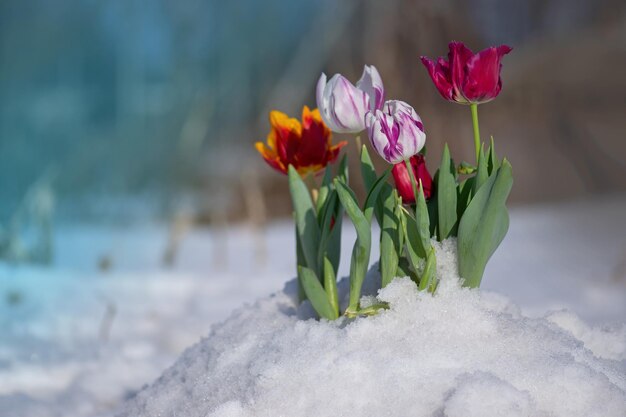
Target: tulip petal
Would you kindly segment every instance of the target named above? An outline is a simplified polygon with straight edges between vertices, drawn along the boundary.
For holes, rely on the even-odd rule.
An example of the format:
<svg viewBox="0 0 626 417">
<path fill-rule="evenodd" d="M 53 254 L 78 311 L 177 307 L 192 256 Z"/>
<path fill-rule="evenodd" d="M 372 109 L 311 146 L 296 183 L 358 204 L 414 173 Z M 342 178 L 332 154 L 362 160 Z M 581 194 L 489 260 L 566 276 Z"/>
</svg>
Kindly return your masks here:
<svg viewBox="0 0 626 417">
<path fill-rule="evenodd" d="M 345 142 L 333 146 L 331 140 L 331 132 L 324 123 L 318 109 L 311 110 L 305 105 L 302 111 L 302 122 L 278 111 L 270 111 L 270 118 L 271 130 L 267 137 L 267 143 L 256 142 L 255 146 L 257 150 L 268 164 L 277 170 L 286 174 L 288 165 L 293 165 L 300 175 L 319 172 L 329 163 L 335 160 L 341 148 L 345 146 Z"/>
<path fill-rule="evenodd" d="M 338 132 L 347 133 L 360 131 L 364 129 L 364 116 L 369 106 L 369 98 L 366 93 L 353 86 L 346 78 L 339 76 L 333 90 L 330 102 L 333 114 L 333 118 L 335 122 L 340 125 L 342 130 L 338 130 Z"/>
<path fill-rule="evenodd" d="M 447 100 L 453 100 L 453 90 L 451 81 L 449 79 L 447 62 L 441 59 L 438 63 L 428 57 L 422 56 L 421 61 L 426 68 L 435 86 L 442 97 Z"/>
<path fill-rule="evenodd" d="M 362 76 L 356 83 L 356 88 L 365 92 L 369 98 L 369 110 L 371 111 L 382 108 L 384 101 L 384 88 L 382 80 L 376 68 L 372 65 L 365 65 Z"/>
<path fill-rule="evenodd" d="M 397 190 L 405 204 L 413 204 L 415 201 L 415 196 L 408 170 L 404 161 L 402 161 L 392 167 L 392 172 Z M 411 157 L 409 161 L 417 184 L 421 182 L 425 198 L 430 199 L 432 192 L 432 178 L 425 164 L 424 155 L 418 154 Z"/>
<path fill-rule="evenodd" d="M 418 153 L 425 144 L 425 136 L 421 120 L 413 108 L 406 103 L 398 100 L 389 100 L 383 106 L 383 111 L 369 112 L 366 116 L 366 125 L 371 142 L 374 148 L 384 160 L 392 164 L 396 164 Z"/>
<path fill-rule="evenodd" d="M 365 115 L 367 111 L 381 108 L 384 100 L 384 89 L 380 75 L 374 66 L 365 66 L 363 73 L 356 86 L 339 74 L 335 74 L 328 82 L 324 73 L 320 76 L 316 88 L 316 97 L 321 116 L 326 125 L 333 131 L 340 133 L 356 133 L 362 131 L 365 127 Z"/>
<path fill-rule="evenodd" d="M 327 108 L 327 104 L 328 104 L 325 100 L 325 96 L 324 94 L 327 83 L 327 78 L 326 74 L 322 72 L 316 86 L 316 97 L 317 105 L 319 109 L 323 109 Z"/>
<path fill-rule="evenodd" d="M 501 63 L 501 58 L 513 49 L 505 45 L 491 47 L 475 54 L 461 42 L 451 42 L 449 46 L 448 61 L 442 57 L 435 61 L 425 57 L 421 57 L 423 63 L 427 69 L 437 89 L 445 99 L 463 104 L 475 103 L 477 104 L 489 101 L 496 97 L 500 92 L 502 84 L 500 77 Z"/>
<path fill-rule="evenodd" d="M 475 102 L 484 102 L 492 100 L 497 96 L 501 89 L 500 74 L 501 65 L 500 60 L 501 56 L 497 48 L 490 47 L 471 57 L 467 63 L 467 80 L 463 88 L 463 95 L 468 101 Z"/>
<path fill-rule="evenodd" d="M 298 166 L 314 165 L 317 161 L 321 161 L 325 159 L 327 150 L 327 137 L 324 133 L 324 125 L 315 121 L 309 108 L 304 106 L 302 114 L 302 136 L 297 153 L 295 157 Z"/>
<path fill-rule="evenodd" d="M 451 42 L 449 45 L 448 61 L 450 78 L 453 90 L 453 99 L 458 102 L 465 102 L 464 96 L 462 94 L 462 89 L 466 79 L 466 65 L 473 55 L 472 51 L 460 42 Z"/>
<path fill-rule="evenodd" d="M 337 80 L 338 74 L 334 76 L 327 82 L 326 76 L 323 72 L 316 87 L 316 92 L 318 108 L 320 109 L 321 116 L 325 124 L 333 131 L 339 132 L 341 128 L 334 119 L 331 110 L 331 106 L 330 102 L 333 88 Z"/>
</svg>

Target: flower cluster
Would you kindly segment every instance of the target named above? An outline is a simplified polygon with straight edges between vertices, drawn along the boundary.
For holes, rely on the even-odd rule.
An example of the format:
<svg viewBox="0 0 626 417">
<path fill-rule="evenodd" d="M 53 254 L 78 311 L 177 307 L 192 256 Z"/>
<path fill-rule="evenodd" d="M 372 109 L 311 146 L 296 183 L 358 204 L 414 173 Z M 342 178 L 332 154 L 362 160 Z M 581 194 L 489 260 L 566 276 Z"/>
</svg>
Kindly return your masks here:
<svg viewBox="0 0 626 417">
<path fill-rule="evenodd" d="M 493 138 L 486 148 L 480 137 L 477 105 L 493 100 L 503 88 L 500 74 L 502 57 L 512 50 L 507 46 L 491 47 L 475 54 L 461 42 L 450 42 L 448 58 L 421 59 L 440 94 L 449 101 L 470 105 L 477 158 L 474 164 L 464 162 L 457 167 L 445 145 L 439 168 L 433 176 L 429 173 L 423 152 L 426 140 L 424 125 L 418 114 L 408 103 L 398 100 L 386 100 L 382 78 L 374 66 L 365 66 L 361 78 L 354 84 L 340 74 L 335 74 L 329 81 L 323 72 L 317 83 L 316 94 L 318 109 L 311 111 L 305 105 L 301 122 L 277 111 L 270 113 L 271 130 L 265 143 L 257 143 L 257 149 L 269 165 L 288 176 L 295 216 L 297 267 L 302 299 L 308 299 L 321 318 L 334 319 L 340 316 L 336 279 L 340 259 L 341 223 L 344 213 L 351 219 L 357 234 L 350 265 L 350 291 L 348 305 L 342 315 L 349 317 L 374 314 L 385 304 L 360 306 L 361 288 L 370 260 L 372 223 L 374 218 L 380 226 L 380 262 L 381 288 L 399 276 L 410 276 L 421 290 L 433 292 L 437 289 L 436 258 L 431 240 L 456 239 L 459 273 L 468 287 L 479 287 L 487 262 L 508 231 L 508 215 L 505 204 L 512 185 L 512 171 L 508 160 L 497 158 Z M 361 205 L 348 184 L 347 162 L 344 155 L 335 174 L 332 165 L 345 143 L 331 144 L 331 132 L 356 134 L 366 130 L 372 149 L 391 166 L 379 176 L 365 145 L 360 151 L 361 172 L 368 196 Z M 305 176 L 320 173 L 326 169 L 320 189 L 309 189 L 303 180 Z M 395 188 L 387 181 L 391 175 L 394 180 Z"/>
</svg>

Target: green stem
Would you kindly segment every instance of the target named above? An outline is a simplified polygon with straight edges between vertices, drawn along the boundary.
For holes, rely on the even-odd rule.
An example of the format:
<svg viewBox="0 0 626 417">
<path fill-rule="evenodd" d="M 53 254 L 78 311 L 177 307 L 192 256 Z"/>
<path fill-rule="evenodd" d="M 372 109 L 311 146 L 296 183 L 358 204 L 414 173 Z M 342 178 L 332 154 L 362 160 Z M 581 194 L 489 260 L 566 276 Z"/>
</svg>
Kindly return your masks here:
<svg viewBox="0 0 626 417">
<path fill-rule="evenodd" d="M 410 162 L 410 158 L 405 160 L 404 161 L 404 162 L 408 171 L 409 176 L 413 191 L 415 202 L 417 202 L 418 194 L 418 185 Z"/>
<path fill-rule="evenodd" d="M 315 205 L 317 204 L 317 200 L 319 193 L 319 187 L 314 173 L 310 173 L 306 176 L 305 181 L 306 184 L 307 182 L 309 189 L 313 202 L 314 206 Z"/>
<path fill-rule="evenodd" d="M 480 152 L 480 144 L 481 142 L 480 137 L 478 117 L 478 105 L 473 102 L 470 106 L 472 117 L 473 128 L 475 148 L 476 158 L 476 165 L 478 165 L 478 161 Z"/>
</svg>

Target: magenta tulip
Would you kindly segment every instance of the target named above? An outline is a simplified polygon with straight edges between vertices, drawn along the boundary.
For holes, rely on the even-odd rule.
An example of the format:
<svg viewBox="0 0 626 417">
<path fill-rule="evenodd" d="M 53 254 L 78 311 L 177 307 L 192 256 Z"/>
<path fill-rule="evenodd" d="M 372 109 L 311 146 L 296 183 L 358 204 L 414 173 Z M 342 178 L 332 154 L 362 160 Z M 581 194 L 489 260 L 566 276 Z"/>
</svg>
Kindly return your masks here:
<svg viewBox="0 0 626 417">
<path fill-rule="evenodd" d="M 500 75 L 502 57 L 510 52 L 512 48 L 505 45 L 490 47 L 475 54 L 461 42 L 450 42 L 449 47 L 448 59 L 441 57 L 435 60 L 422 56 L 421 60 L 427 70 L 440 94 L 447 100 L 463 104 L 479 104 L 493 100 L 499 93 L 502 87 Z"/>
</svg>

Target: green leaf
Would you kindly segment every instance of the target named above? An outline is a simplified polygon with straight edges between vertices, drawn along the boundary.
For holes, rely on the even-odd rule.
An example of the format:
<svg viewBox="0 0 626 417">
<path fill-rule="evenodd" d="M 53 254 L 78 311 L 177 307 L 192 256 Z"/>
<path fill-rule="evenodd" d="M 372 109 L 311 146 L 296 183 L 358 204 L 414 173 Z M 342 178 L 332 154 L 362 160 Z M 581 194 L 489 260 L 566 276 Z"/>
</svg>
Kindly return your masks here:
<svg viewBox="0 0 626 417">
<path fill-rule="evenodd" d="M 513 181 L 511 164 L 505 159 L 495 173 L 490 176 L 470 202 L 460 222 L 457 245 L 458 249 L 459 275 L 465 279 L 464 285 L 473 288 L 479 286 L 488 260 L 499 245 L 508 231 L 509 221 L 508 213 L 505 204 L 511 189 Z"/>
<path fill-rule="evenodd" d="M 369 264 L 371 245 L 371 221 L 373 213 L 373 208 L 378 198 L 378 196 L 390 172 L 388 169 L 384 174 L 375 181 L 367 196 L 363 212 L 359 207 L 354 192 L 344 183 L 338 178 L 334 179 L 334 184 L 341 202 L 346 212 L 351 219 L 355 227 L 357 234 L 357 239 L 354 245 L 351 258 L 350 277 L 350 299 L 347 312 L 358 310 L 361 289 Z"/>
<path fill-rule="evenodd" d="M 369 223 L 371 223 L 371 221 L 375 205 L 377 204 L 379 194 L 385 185 L 389 185 L 386 182 L 388 177 L 390 174 L 390 169 L 387 169 L 373 184 L 369 191 L 365 201 L 364 208 L 363 212 Z"/>
<path fill-rule="evenodd" d="M 442 160 L 438 173 L 437 186 L 438 230 L 438 240 L 441 241 L 453 234 L 455 225 L 457 221 L 457 196 L 456 181 L 452 172 L 454 169 L 450 156 L 448 147 L 446 143 L 443 151 Z"/>
<path fill-rule="evenodd" d="M 350 269 L 350 299 L 347 313 L 351 311 L 353 312 L 358 310 L 362 284 L 369 264 L 371 245 L 371 222 L 359 208 L 353 191 L 339 179 L 335 179 L 334 184 L 342 204 L 346 212 L 354 224 L 357 234 L 357 238 L 353 248 Z"/>
<path fill-rule="evenodd" d="M 339 267 L 341 251 L 342 222 L 343 220 L 343 208 L 340 203 L 337 206 L 335 217 L 335 222 L 333 228 L 330 233 L 326 247 L 327 255 L 330 261 L 333 266 L 335 272 L 337 272 Z"/>
<path fill-rule="evenodd" d="M 304 266 L 311 268 L 315 273 L 317 270 L 317 254 L 319 247 L 319 227 L 317 223 L 314 207 L 308 190 L 295 168 L 290 165 L 288 171 L 290 192 L 295 213 L 296 226 L 303 256 L 306 263 Z"/>
<path fill-rule="evenodd" d="M 431 237 L 435 237 L 438 233 L 438 208 L 436 195 L 429 200 L 427 202 L 428 213 L 430 222 L 430 233 Z"/>
<path fill-rule="evenodd" d="M 398 193 L 395 189 L 393 193 L 396 200 L 396 203 L 394 207 L 394 216 L 396 217 L 398 224 L 398 228 L 397 253 L 401 256 L 403 250 L 405 238 L 404 229 L 402 225 L 401 218 L 402 213 L 404 209 L 402 203 L 402 199 Z"/>
<path fill-rule="evenodd" d="M 331 187 L 332 175 L 332 170 L 330 164 L 326 166 L 324 177 L 321 186 L 319 190 L 316 204 L 316 208 L 318 219 L 321 219 L 322 217 L 321 213 L 327 200 L 327 198 L 330 192 Z"/>
<path fill-rule="evenodd" d="M 419 279 L 417 275 L 414 271 L 409 260 L 405 256 L 401 256 L 399 260 L 396 277 L 408 277 L 416 283 L 418 283 Z"/>
<path fill-rule="evenodd" d="M 496 154 L 495 149 L 495 145 L 493 136 L 491 136 L 491 140 L 490 145 L 488 152 L 488 171 L 490 176 L 495 170 L 497 170 L 500 166 L 500 162 Z"/>
<path fill-rule="evenodd" d="M 406 237 L 406 244 L 405 246 L 407 258 L 412 269 L 415 274 L 410 277 L 418 282 L 416 274 L 419 269 L 420 261 L 426 257 L 426 254 L 423 250 L 419 242 L 419 234 L 417 231 L 417 227 L 415 219 L 407 212 L 403 211 L 400 218 L 404 233 Z"/>
<path fill-rule="evenodd" d="M 429 251 L 427 256 L 425 265 L 419 284 L 418 288 L 420 291 L 433 288 L 437 285 L 432 283 L 436 280 L 436 258 L 435 251 L 432 246 Z"/>
<path fill-rule="evenodd" d="M 460 183 L 458 188 L 457 209 L 457 215 L 459 219 L 462 217 L 467 207 L 471 200 L 474 182 L 476 177 L 475 176 L 466 179 Z"/>
<path fill-rule="evenodd" d="M 327 252 L 330 239 L 331 239 L 334 228 L 331 231 L 331 227 L 332 220 L 335 216 L 337 209 L 340 204 L 336 190 L 332 189 L 330 192 L 327 203 L 324 207 L 321 214 L 322 220 L 320 227 L 321 229 L 321 234 L 319 248 L 317 252 L 317 264 L 320 271 L 322 270 L 323 258 Z"/>
<path fill-rule="evenodd" d="M 350 318 L 355 318 L 361 316 L 372 316 L 378 314 L 379 310 L 384 310 L 389 308 L 389 304 L 385 302 L 378 302 L 380 303 L 373 304 L 364 308 L 353 311 L 346 311 L 345 315 Z"/>
<path fill-rule="evenodd" d="M 299 272 L 299 267 L 304 265 L 306 261 L 305 262 L 304 256 L 302 250 L 302 246 L 300 242 L 299 234 L 296 226 L 294 229 L 295 230 L 296 252 L 296 257 L 297 261 L 296 265 L 298 273 L 298 298 L 301 303 L 306 297 Z"/>
<path fill-rule="evenodd" d="M 370 190 L 378 178 L 372 161 L 368 151 L 366 145 L 362 145 L 361 154 L 360 164 L 361 172 L 364 184 L 366 190 Z"/>
<path fill-rule="evenodd" d="M 326 293 L 314 271 L 307 267 L 299 266 L 299 274 L 307 297 L 315 310 L 321 318 L 325 318 L 331 320 L 338 318 L 338 313 L 335 312 L 331 303 Z"/>
<path fill-rule="evenodd" d="M 364 185 L 366 190 L 371 190 L 378 179 L 374 166 L 366 146 L 362 144 L 361 155 L 361 171 Z M 391 193 L 393 189 L 390 185 L 386 184 L 380 195 L 384 197 L 377 200 L 374 206 L 374 214 L 378 223 L 382 228 L 384 204 L 384 198 L 387 192 Z"/>
<path fill-rule="evenodd" d="M 381 230 L 380 253 L 380 260 L 382 283 L 382 288 L 391 282 L 396 275 L 399 257 L 399 250 L 398 246 L 400 239 L 400 222 L 396 215 L 397 213 L 396 207 L 397 203 L 397 199 L 393 192 L 389 192 L 384 202 L 383 216 Z"/>
<path fill-rule="evenodd" d="M 473 190 L 472 194 L 475 195 L 479 189 L 486 181 L 489 175 L 488 172 L 488 167 L 487 162 L 482 144 L 479 151 L 478 168 L 476 174 L 474 178 Z"/>
<path fill-rule="evenodd" d="M 430 222 L 427 205 L 424 194 L 422 182 L 420 180 L 419 189 L 417 195 L 415 211 L 415 218 L 419 240 L 424 254 L 425 255 L 431 246 L 430 237 Z"/>
<path fill-rule="evenodd" d="M 331 262 L 327 257 L 324 257 L 324 265 L 323 269 L 324 273 L 324 289 L 326 293 L 328 301 L 330 302 L 334 314 L 338 317 L 339 313 L 339 306 L 337 285 L 336 278 L 336 273 L 334 267 Z"/>
<path fill-rule="evenodd" d="M 345 184 L 349 184 L 349 174 L 347 162 L 347 156 L 348 155 L 344 154 L 339 164 L 337 177 L 342 180 Z"/>
</svg>

